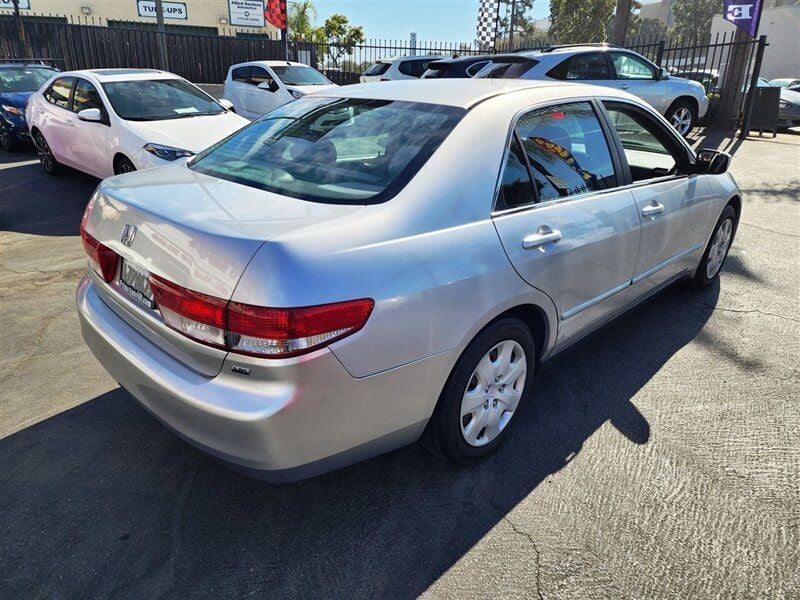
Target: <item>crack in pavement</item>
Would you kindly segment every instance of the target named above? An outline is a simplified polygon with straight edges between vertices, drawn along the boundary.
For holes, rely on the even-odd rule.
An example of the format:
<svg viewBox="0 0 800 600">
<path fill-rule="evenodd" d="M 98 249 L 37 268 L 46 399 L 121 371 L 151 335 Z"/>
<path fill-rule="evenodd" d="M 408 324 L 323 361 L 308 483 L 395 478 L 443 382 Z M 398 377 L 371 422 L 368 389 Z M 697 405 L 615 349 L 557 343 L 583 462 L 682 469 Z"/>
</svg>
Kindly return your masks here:
<svg viewBox="0 0 800 600">
<path fill-rule="evenodd" d="M 545 600 L 541 591 L 541 553 L 531 535 L 527 532 L 519 528 L 509 519 L 507 515 L 503 515 L 502 520 L 508 524 L 515 533 L 524 537 L 528 540 L 532 547 L 536 557 L 536 589 L 537 595 L 540 600 Z"/>
<path fill-rule="evenodd" d="M 762 230 L 776 235 L 793 238 L 800 238 L 800 235 L 782 232 L 766 227 L 742 221 L 740 221 L 740 224 Z"/>
<path fill-rule="evenodd" d="M 793 322 L 800 323 L 800 319 L 793 318 L 785 315 L 763 311 L 756 309 L 739 309 L 722 307 L 705 303 L 698 303 L 684 302 L 683 304 L 690 307 L 710 309 L 712 312 L 716 311 L 729 312 L 739 314 L 758 314 L 764 316 L 769 316 L 790 321 Z"/>
</svg>

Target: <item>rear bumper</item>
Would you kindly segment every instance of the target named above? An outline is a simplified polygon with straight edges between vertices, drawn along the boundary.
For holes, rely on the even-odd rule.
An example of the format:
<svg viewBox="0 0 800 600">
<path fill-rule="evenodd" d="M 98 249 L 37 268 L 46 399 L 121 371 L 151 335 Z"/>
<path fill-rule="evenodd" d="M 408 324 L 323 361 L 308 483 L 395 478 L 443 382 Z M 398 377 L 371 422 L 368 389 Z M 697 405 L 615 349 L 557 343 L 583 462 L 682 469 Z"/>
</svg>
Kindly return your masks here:
<svg viewBox="0 0 800 600">
<path fill-rule="evenodd" d="M 84 340 L 105 369 L 149 411 L 187 441 L 243 471 L 263 479 L 281 481 L 301 479 L 350 464 L 417 441 L 432 412 L 454 358 L 450 351 L 362 379 L 353 378 L 329 350 L 321 350 L 303 357 L 279 361 L 252 359 L 229 354 L 219 375 L 211 378 L 198 374 L 168 355 L 133 329 L 101 300 L 87 276 L 78 285 L 76 301 Z M 250 376 L 233 373 L 232 365 L 250 368 Z"/>
</svg>

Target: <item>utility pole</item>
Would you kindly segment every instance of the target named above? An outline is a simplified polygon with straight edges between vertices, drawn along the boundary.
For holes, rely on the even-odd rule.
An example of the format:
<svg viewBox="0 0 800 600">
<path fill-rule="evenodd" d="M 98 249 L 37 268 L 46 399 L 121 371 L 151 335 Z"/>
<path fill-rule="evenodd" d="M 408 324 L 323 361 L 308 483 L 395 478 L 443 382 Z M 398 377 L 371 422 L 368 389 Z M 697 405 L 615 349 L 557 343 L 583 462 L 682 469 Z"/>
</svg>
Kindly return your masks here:
<svg viewBox="0 0 800 600">
<path fill-rule="evenodd" d="M 163 5 L 162 0 L 155 0 L 155 5 L 157 24 L 157 42 L 160 65 L 160 69 L 168 71 L 170 70 L 166 44 L 165 29 L 163 13 Z"/>
<path fill-rule="evenodd" d="M 623 46 L 625 42 L 632 4 L 632 0 L 617 0 L 612 32 L 611 39 L 611 43 L 618 46 Z"/>
<path fill-rule="evenodd" d="M 29 59 L 33 58 L 31 49 L 26 37 L 24 25 L 20 12 L 19 5 L 19 0 L 12 0 L 15 20 L 17 25 L 19 41 L 25 58 Z"/>
</svg>

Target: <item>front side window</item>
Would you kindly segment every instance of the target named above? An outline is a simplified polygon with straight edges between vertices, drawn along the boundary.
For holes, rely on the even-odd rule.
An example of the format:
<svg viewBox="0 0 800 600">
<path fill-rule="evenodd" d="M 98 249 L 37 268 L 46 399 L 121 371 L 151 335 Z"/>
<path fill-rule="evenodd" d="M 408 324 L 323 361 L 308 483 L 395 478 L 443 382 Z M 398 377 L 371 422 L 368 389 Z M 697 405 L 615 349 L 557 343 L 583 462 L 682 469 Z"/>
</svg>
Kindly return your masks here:
<svg viewBox="0 0 800 600">
<path fill-rule="evenodd" d="M 676 172 L 680 152 L 670 140 L 668 136 L 650 117 L 639 111 L 621 104 L 604 103 L 620 140 L 630 169 L 633 181 L 641 181 L 666 176 Z"/>
<path fill-rule="evenodd" d="M 396 194 L 425 163 L 467 111 L 460 108 L 409 102 L 347 98 L 320 98 L 308 97 L 285 105 L 201 154 L 191 164 L 191 169 L 216 177 L 292 197 L 319 202 L 365 204 L 384 201 Z"/>
<path fill-rule="evenodd" d="M 273 66 L 272 69 L 280 80 L 286 85 L 299 86 L 326 85 L 330 85 L 332 82 L 319 72 L 313 68 L 306 66 L 289 65 L 285 66 Z"/>
<path fill-rule="evenodd" d="M 522 141 L 531 169 L 538 197 L 541 202 L 610 188 L 616 186 L 616 176 L 606 138 L 591 104 L 586 101 L 552 106 L 535 110 L 521 118 L 517 126 L 517 131 Z"/>
<path fill-rule="evenodd" d="M 588 53 L 578 54 L 568 58 L 552 69 L 546 74 L 550 77 L 561 80 L 603 80 L 611 78 L 607 61 L 604 53 L 594 52 L 596 53 Z"/>
<path fill-rule="evenodd" d="M 103 88 L 114 110 L 122 119 L 136 121 L 152 121 L 221 114 L 226 110 L 213 99 L 191 84 L 183 80 L 175 79 L 166 79 L 162 80 L 134 80 L 104 83 Z"/>
<path fill-rule="evenodd" d="M 261 83 L 265 82 L 271 85 L 273 81 L 273 77 L 266 69 L 256 66 L 251 67 L 250 80 L 250 84 L 257 86 Z"/>
<path fill-rule="evenodd" d="M 616 73 L 617 79 L 634 79 L 653 80 L 655 76 L 651 65 L 641 58 L 625 53 L 620 53 L 612 52 L 611 55 Z"/>
<path fill-rule="evenodd" d="M 12 68 L 0 68 L 0 93 L 8 93 L 31 92 L 38 90 L 50 77 L 54 75 L 57 71 L 50 69 L 35 67 L 14 67 Z"/>
<path fill-rule="evenodd" d="M 68 108 L 69 104 L 69 100 L 72 88 L 74 82 L 74 78 L 68 77 L 57 79 L 53 82 L 45 93 L 44 96 L 47 101 L 62 108 Z"/>
<path fill-rule="evenodd" d="M 75 86 L 72 108 L 73 112 L 77 113 L 83 110 L 91 108 L 97 108 L 103 110 L 103 104 L 95 87 L 87 81 L 82 79 L 78 79 Z"/>
</svg>

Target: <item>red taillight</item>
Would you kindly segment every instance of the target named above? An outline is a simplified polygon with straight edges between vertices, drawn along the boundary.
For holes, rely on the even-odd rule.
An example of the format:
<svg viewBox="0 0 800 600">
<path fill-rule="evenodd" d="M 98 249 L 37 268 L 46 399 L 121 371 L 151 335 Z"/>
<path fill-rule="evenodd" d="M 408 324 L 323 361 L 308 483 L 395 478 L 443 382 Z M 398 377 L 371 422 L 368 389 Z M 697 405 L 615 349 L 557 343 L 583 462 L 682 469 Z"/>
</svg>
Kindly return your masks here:
<svg viewBox="0 0 800 600">
<path fill-rule="evenodd" d="M 116 274 L 118 255 L 112 250 L 101 243 L 87 232 L 82 224 L 80 233 L 85 250 L 96 269 L 101 275 L 106 282 L 111 282 Z"/>
<path fill-rule="evenodd" d="M 232 350 L 248 354 L 285 357 L 304 353 L 329 344 L 361 329 L 369 318 L 375 302 L 369 298 L 338 303 L 289 309 L 260 307 L 231 302 L 228 307 L 228 321 L 229 343 Z"/>
<path fill-rule="evenodd" d="M 363 328 L 375 304 L 371 298 L 302 308 L 269 308 L 230 302 L 186 289 L 152 274 L 149 281 L 156 303 L 166 324 L 183 334 L 203 343 L 248 355 L 277 358 L 299 355 L 327 345 Z"/>
</svg>

